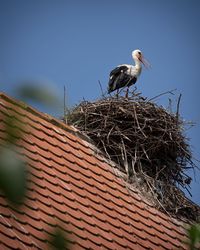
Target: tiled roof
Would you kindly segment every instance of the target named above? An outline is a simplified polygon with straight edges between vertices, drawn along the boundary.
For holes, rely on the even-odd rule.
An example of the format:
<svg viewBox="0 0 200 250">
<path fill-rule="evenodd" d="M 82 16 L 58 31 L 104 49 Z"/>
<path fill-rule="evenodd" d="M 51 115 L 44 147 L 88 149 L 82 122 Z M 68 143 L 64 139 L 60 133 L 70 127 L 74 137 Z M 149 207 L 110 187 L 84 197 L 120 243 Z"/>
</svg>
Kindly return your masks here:
<svg viewBox="0 0 200 250">
<path fill-rule="evenodd" d="M 28 191 L 26 195 L 25 204 L 18 210 L 11 207 L 1 192 L 0 195 L 0 249 L 48 249 L 48 243 L 49 233 L 59 224 L 66 233 L 71 243 L 71 249 L 183 249 L 187 249 L 183 242 L 186 238 L 185 227 L 184 223 L 169 216 L 157 210 L 135 190 L 131 191 L 123 179 L 119 177 L 118 173 L 106 159 L 100 155 L 93 145 L 77 133 L 75 129 L 66 125 L 51 117 L 39 112 L 32 108 L 10 98 L 4 94 L 0 94 L 0 145 L 5 141 L 5 117 L 16 114 L 23 120 L 23 126 L 18 127 L 23 131 L 23 138 L 16 142 L 28 163 L 28 169 L 30 173 L 28 179 Z"/>
</svg>

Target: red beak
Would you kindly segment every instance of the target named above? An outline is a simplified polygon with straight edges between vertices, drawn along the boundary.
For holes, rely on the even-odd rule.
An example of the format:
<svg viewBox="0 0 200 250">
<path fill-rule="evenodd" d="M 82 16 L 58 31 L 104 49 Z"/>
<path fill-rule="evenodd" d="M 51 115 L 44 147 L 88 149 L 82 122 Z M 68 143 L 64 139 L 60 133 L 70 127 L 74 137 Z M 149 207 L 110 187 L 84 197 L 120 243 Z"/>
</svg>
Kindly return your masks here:
<svg viewBox="0 0 200 250">
<path fill-rule="evenodd" d="M 145 68 L 149 69 L 151 66 L 149 62 L 142 56 L 140 57 L 139 58 L 139 59 L 145 67 Z"/>
</svg>

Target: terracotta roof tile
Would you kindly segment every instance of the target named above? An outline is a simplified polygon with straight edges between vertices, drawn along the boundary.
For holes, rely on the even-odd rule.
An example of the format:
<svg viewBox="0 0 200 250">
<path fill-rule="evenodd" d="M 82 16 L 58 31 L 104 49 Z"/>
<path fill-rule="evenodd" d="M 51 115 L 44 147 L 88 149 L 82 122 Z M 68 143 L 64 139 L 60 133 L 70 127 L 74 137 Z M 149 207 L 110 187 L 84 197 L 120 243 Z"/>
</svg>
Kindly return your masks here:
<svg viewBox="0 0 200 250">
<path fill-rule="evenodd" d="M 4 94 L 0 94 L 0 143 L 5 142 L 5 118 L 17 113 L 19 120 L 16 125 L 23 134 L 23 138 L 16 142 L 28 164 L 28 188 L 24 205 L 18 210 L 13 209 L 7 202 L 4 196 L 0 194 L 0 249 L 49 249 L 48 237 L 59 224 L 69 237 L 71 249 L 179 249 L 187 249 L 183 242 L 186 238 L 183 222 L 172 218 L 154 208 L 152 204 L 143 197 L 121 178 L 119 178 L 115 168 L 109 164 L 107 160 L 99 154 L 97 149 L 74 129 L 49 116 L 45 115 L 26 105 L 22 105 Z M 19 126 L 21 119 L 23 126 Z"/>
</svg>

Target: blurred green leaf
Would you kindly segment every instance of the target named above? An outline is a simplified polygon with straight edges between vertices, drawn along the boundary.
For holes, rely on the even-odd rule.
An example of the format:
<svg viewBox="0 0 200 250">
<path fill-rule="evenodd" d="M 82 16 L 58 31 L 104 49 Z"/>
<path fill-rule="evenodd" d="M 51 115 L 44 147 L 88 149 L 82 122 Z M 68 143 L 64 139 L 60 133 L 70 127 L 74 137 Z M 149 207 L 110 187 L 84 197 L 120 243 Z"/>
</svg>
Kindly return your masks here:
<svg viewBox="0 0 200 250">
<path fill-rule="evenodd" d="M 1 149 L 0 154 L 0 187 L 3 191 L 10 202 L 14 204 L 15 205 L 22 203 L 25 195 L 26 189 L 26 170 L 25 163 L 22 161 L 14 150 L 13 146 L 12 146 L 5 148 Z"/>
<path fill-rule="evenodd" d="M 23 126 L 22 125 L 22 121 L 21 123 L 18 118 L 18 124 L 16 127 L 17 121 L 17 117 L 15 116 L 9 116 L 11 117 L 6 117 L 5 121 L 6 125 L 6 134 L 7 136 L 6 141 L 12 144 L 15 144 L 16 140 L 20 139 L 22 135 L 21 131 L 19 127 Z"/>
<path fill-rule="evenodd" d="M 24 83 L 19 86 L 17 90 L 17 92 L 20 98 L 22 98 L 24 101 L 31 100 L 35 102 L 38 102 L 45 105 L 49 106 L 53 106 L 57 105 L 58 100 L 53 92 L 50 87 L 45 87 L 40 85 L 37 84 L 39 83 L 33 82 L 27 82 L 29 83 Z"/>
<path fill-rule="evenodd" d="M 189 242 L 190 250 L 191 250 L 198 249 L 194 247 L 197 245 L 195 244 L 200 243 L 200 224 L 193 224 L 188 230 Z"/>
<path fill-rule="evenodd" d="M 64 233 L 60 228 L 56 228 L 51 239 L 50 238 L 50 243 L 53 247 L 53 249 L 59 250 L 63 250 L 67 249 L 67 242 L 68 242 L 66 238 L 65 237 Z"/>
</svg>

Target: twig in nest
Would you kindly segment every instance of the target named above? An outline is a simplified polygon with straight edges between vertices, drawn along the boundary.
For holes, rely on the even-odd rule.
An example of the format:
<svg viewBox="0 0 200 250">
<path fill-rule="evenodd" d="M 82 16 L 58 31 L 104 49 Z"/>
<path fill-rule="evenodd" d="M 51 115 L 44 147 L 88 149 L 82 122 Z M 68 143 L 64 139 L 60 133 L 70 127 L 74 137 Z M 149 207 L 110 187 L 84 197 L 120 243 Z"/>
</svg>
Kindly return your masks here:
<svg viewBox="0 0 200 250">
<path fill-rule="evenodd" d="M 174 95 L 174 93 L 172 93 L 178 89 L 172 89 L 174 90 L 167 91 L 160 94 L 152 98 L 148 99 L 148 103 L 149 102 L 156 99 L 157 98 L 161 96 L 166 94 L 170 94 Z"/>
<path fill-rule="evenodd" d="M 183 94 L 180 94 L 178 99 L 177 106 L 176 116 L 178 120 L 179 114 L 180 102 L 182 95 Z"/>
<path fill-rule="evenodd" d="M 100 80 L 98 80 L 98 81 L 100 88 L 102 97 L 105 97 L 105 92 L 104 94 L 103 90 Z"/>
</svg>

